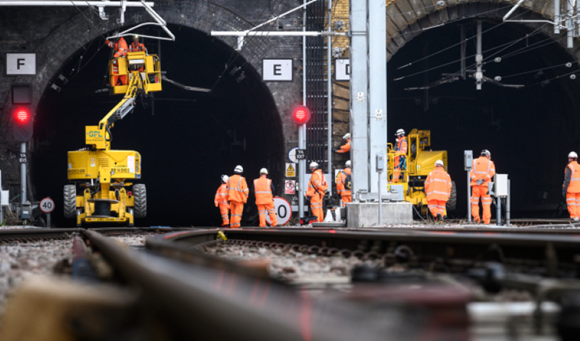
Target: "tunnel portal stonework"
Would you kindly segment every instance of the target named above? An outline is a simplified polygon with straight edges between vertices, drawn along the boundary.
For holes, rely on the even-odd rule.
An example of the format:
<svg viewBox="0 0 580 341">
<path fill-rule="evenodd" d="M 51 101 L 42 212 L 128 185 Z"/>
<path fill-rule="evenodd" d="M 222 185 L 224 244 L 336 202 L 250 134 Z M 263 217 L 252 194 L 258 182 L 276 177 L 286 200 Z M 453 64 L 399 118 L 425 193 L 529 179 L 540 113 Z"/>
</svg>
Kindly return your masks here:
<svg viewBox="0 0 580 341">
<path fill-rule="evenodd" d="M 0 73 L 4 75 L 0 82 L 0 168 L 3 172 L 2 182 L 5 189 L 19 182 L 18 143 L 12 139 L 9 120 L 11 83 L 33 83 L 35 103 L 37 104 L 42 95 L 50 93 L 52 84 L 60 85 L 57 77 L 60 69 L 76 52 L 93 39 L 119 28 L 119 11 L 107 7 L 108 21 L 101 20 L 97 12 L 86 7 L 0 7 Z M 278 14 L 302 4 L 302 0 L 285 1 L 281 7 L 269 0 L 215 0 L 211 2 L 199 1 L 157 0 L 154 8 L 167 23 L 191 28 L 207 33 L 213 30 L 227 31 L 248 29 Z M 478 16 L 501 18 L 516 1 L 505 2 L 493 1 L 484 2 L 448 0 L 440 7 L 435 0 L 399 0 L 387 2 L 387 58 L 389 59 L 409 41 L 426 29 L 452 21 Z M 294 81 L 286 83 L 267 83 L 281 118 L 285 152 L 297 145 L 297 129 L 287 114 L 295 104 L 302 102 L 302 38 L 256 38 L 247 39 L 239 54 L 261 74 L 261 59 L 266 58 L 292 58 L 294 62 Z M 36 52 L 37 76 L 9 77 L 5 75 L 5 56 L 6 52 Z M 348 86 L 334 96 L 334 145 L 339 145 L 343 130 L 348 130 L 348 97 Z M 517 14 L 530 9 L 519 18 L 524 19 L 553 19 L 553 6 L 550 0 L 524 1 Z M 302 11 L 297 11 L 287 16 L 285 20 L 267 25 L 265 30 L 299 30 L 302 26 Z M 145 10 L 128 8 L 126 14 L 124 27 L 151 20 Z M 348 0 L 333 0 L 335 14 L 340 14 L 348 29 Z M 221 37 L 222 41 L 233 48 L 238 43 L 234 37 Z M 580 52 L 577 45 L 569 52 L 578 59 Z M 554 35 L 548 24 L 543 29 L 547 35 Z M 343 43 L 348 56 L 348 40 L 338 40 Z M 33 185 L 28 195 L 34 198 Z M 535 28 L 539 25 L 527 24 Z M 340 164 L 345 161 L 339 158 Z"/>
</svg>

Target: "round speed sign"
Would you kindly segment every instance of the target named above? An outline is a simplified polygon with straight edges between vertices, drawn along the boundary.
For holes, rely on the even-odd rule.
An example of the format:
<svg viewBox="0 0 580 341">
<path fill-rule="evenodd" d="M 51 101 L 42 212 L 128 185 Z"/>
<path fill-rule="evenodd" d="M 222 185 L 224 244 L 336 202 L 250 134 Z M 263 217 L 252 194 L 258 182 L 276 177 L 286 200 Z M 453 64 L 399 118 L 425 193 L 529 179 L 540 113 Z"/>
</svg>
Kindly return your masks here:
<svg viewBox="0 0 580 341">
<path fill-rule="evenodd" d="M 50 198 L 47 197 L 47 198 L 42 199 L 39 205 L 42 212 L 48 214 L 52 212 L 54 210 L 55 206 L 54 201 Z"/>
<path fill-rule="evenodd" d="M 279 197 L 273 197 L 277 219 L 279 225 L 283 225 L 287 224 L 292 216 L 292 211 L 290 203 L 286 199 Z M 266 221 L 271 225 L 271 221 L 268 214 L 266 214 Z"/>
</svg>

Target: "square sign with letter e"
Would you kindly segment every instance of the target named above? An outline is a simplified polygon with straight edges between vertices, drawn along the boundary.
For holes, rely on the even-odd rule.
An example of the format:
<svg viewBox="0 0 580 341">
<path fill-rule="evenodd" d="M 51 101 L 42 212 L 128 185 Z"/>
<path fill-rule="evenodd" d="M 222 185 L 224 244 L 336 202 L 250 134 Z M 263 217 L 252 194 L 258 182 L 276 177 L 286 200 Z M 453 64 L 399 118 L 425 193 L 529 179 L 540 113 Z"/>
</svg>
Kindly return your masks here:
<svg viewBox="0 0 580 341">
<path fill-rule="evenodd" d="M 263 59 L 263 69 L 262 71 L 263 81 L 278 82 L 289 82 L 293 81 L 293 59 Z"/>
<path fill-rule="evenodd" d="M 36 53 L 6 53 L 6 75 L 36 75 Z"/>
</svg>

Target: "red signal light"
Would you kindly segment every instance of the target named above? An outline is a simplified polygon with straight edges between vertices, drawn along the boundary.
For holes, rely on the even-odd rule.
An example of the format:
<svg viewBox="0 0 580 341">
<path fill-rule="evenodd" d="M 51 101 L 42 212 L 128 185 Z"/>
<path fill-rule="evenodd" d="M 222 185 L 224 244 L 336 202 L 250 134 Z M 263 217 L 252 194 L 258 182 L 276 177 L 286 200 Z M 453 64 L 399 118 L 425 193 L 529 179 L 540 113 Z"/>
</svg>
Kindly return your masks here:
<svg viewBox="0 0 580 341">
<path fill-rule="evenodd" d="M 299 125 L 301 125 L 305 124 L 310 120 L 311 116 L 310 110 L 305 106 L 299 105 L 301 106 L 296 106 L 293 110 L 292 114 L 292 118 L 295 123 Z"/>
<path fill-rule="evenodd" d="M 21 109 L 23 110 L 17 110 L 15 115 L 16 121 L 22 124 L 23 124 L 29 121 L 30 117 L 29 112 L 25 110 Z"/>
</svg>

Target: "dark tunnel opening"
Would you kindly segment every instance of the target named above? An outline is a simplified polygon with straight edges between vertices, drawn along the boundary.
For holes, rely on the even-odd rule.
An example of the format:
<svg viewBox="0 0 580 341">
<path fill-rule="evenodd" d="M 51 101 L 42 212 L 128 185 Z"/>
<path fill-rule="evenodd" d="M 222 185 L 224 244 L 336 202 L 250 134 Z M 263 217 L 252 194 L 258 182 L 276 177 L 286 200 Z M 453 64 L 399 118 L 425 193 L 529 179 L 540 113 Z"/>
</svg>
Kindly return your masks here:
<svg viewBox="0 0 580 341">
<path fill-rule="evenodd" d="M 464 218 L 467 214 L 467 177 L 463 164 L 464 150 L 473 150 L 474 156 L 478 158 L 482 149 L 490 150 L 498 173 L 508 174 L 511 182 L 511 199 L 512 217 L 551 217 L 557 214 L 558 208 L 563 209 L 562 217 L 568 217 L 561 189 L 568 152 L 579 149 L 577 93 L 580 79 L 571 79 L 570 75 L 580 73 L 577 61 L 555 40 L 538 30 L 519 24 L 494 21 L 483 21 L 483 41 L 484 75 L 492 79 L 499 75 L 503 84 L 524 84 L 522 89 L 502 87 L 485 82 L 482 90 L 477 91 L 474 78 L 461 79 L 425 90 L 404 90 L 410 87 L 422 87 L 460 70 L 460 45 L 438 54 L 433 54 L 460 42 L 460 25 L 465 25 L 468 38 L 476 35 L 475 21 L 462 21 L 425 31 L 402 48 L 388 63 L 388 141 L 394 141 L 393 135 L 398 128 L 403 128 L 408 132 L 414 128 L 432 130 L 432 150 L 448 150 L 449 172 L 458 189 L 458 208 L 452 216 Z M 475 65 L 476 39 L 467 42 L 467 66 Z M 410 67 L 399 68 L 415 61 Z M 495 218 L 495 205 L 491 211 Z M 502 57 L 497 63 L 495 57 Z"/>
<path fill-rule="evenodd" d="M 168 78 L 185 85 L 213 89 L 211 94 L 187 91 L 167 82 L 163 82 L 163 91 L 155 93 L 153 97 L 138 104 L 135 109 L 112 129 L 113 136 L 112 149 L 137 150 L 142 156 L 142 179 L 133 181 L 147 185 L 148 209 L 147 218 L 136 219 L 136 226 L 218 226 L 221 222 L 219 211 L 214 205 L 214 195 L 221 182 L 220 174 L 232 175 L 235 165 L 242 165 L 249 185 L 258 175 L 260 168 L 267 167 L 275 184 L 282 175 L 283 137 L 281 121 L 271 94 L 252 65 L 226 44 L 199 31 L 179 26 L 169 26 L 176 36 L 175 42 L 148 39 L 144 41 L 149 53 L 159 54 L 162 68 Z M 58 92 L 48 87 L 39 103 L 35 125 L 35 136 L 37 143 L 32 158 L 31 174 L 37 198 L 51 196 L 57 204 L 53 219 L 56 226 L 71 226 L 75 222 L 64 219 L 62 209 L 64 185 L 68 183 L 66 175 L 67 152 L 85 147 L 84 126 L 97 124 L 123 97 L 95 92 L 105 88 L 105 76 L 110 50 L 99 37 L 72 55 L 59 72 L 69 80 L 64 84 L 55 74 L 54 81 L 62 90 Z M 251 219 L 255 214 L 255 205 L 246 205 L 243 219 Z M 237 73 L 229 73 L 233 67 L 242 67 Z M 147 32 L 154 36 L 158 32 Z M 248 202 L 254 203 L 251 196 Z"/>
</svg>

